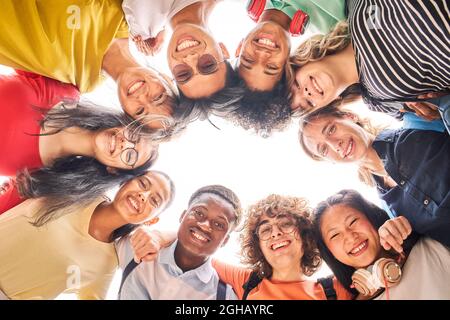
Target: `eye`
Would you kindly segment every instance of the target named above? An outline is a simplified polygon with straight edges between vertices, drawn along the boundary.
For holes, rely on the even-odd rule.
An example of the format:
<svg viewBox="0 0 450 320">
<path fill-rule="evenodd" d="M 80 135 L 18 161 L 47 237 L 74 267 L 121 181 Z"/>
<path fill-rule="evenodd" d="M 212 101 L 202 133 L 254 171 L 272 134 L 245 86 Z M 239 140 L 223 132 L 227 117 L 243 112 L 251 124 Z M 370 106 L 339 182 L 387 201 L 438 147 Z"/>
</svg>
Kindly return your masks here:
<svg viewBox="0 0 450 320">
<path fill-rule="evenodd" d="M 270 64 L 266 66 L 268 67 L 267 68 L 270 70 L 278 70 L 279 68 L 275 65 Z"/>
<path fill-rule="evenodd" d="M 225 229 L 225 225 L 223 223 L 216 221 L 213 222 L 215 227 L 219 230 L 223 230 Z"/>
<path fill-rule="evenodd" d="M 340 234 L 341 233 L 337 233 L 333 234 L 330 238 L 330 240 L 337 239 L 337 238 Z"/>
<path fill-rule="evenodd" d="M 166 95 L 165 93 L 161 93 L 161 94 L 154 98 L 153 101 L 154 102 L 158 105 L 162 104 L 165 101 Z"/>
<path fill-rule="evenodd" d="M 249 57 L 245 56 L 242 56 L 242 59 L 246 62 L 251 64 L 255 61 Z"/>
<path fill-rule="evenodd" d="M 324 157 L 326 156 L 328 151 L 328 147 L 326 145 L 322 145 L 320 148 L 320 154 L 323 158 Z"/>
<path fill-rule="evenodd" d="M 146 191 L 147 187 L 143 179 L 139 179 L 139 184 L 144 191 L 145 189 Z"/>
<path fill-rule="evenodd" d="M 157 198 L 152 195 L 150 199 L 151 199 L 152 205 L 155 207 L 159 207 L 159 203 L 157 199 Z"/>
<path fill-rule="evenodd" d="M 194 215 L 199 218 L 203 218 L 204 216 L 204 215 L 201 211 L 197 210 L 194 210 Z"/>
<path fill-rule="evenodd" d="M 355 218 L 350 222 L 349 226 L 352 226 L 358 219 L 359 218 Z"/>
<path fill-rule="evenodd" d="M 143 114 L 145 110 L 144 107 L 139 107 L 135 114 L 137 116 L 139 116 Z"/>
<path fill-rule="evenodd" d="M 335 125 L 331 125 L 329 129 L 328 130 L 328 135 L 329 135 L 333 134 L 336 130 L 336 126 Z"/>
</svg>

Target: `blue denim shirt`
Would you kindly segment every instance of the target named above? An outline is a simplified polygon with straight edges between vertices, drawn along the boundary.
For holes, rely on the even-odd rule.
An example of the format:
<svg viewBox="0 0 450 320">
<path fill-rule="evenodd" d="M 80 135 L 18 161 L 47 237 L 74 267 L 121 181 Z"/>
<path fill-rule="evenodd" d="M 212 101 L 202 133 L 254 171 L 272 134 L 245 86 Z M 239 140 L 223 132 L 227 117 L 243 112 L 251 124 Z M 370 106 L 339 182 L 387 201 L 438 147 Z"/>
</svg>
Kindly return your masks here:
<svg viewBox="0 0 450 320">
<path fill-rule="evenodd" d="M 385 187 L 381 178 L 375 176 L 380 198 L 385 201 L 391 211 L 398 216 L 401 215 L 407 218 L 416 232 L 427 235 L 450 247 L 450 136 L 446 133 L 431 131 L 408 129 L 399 129 L 397 130 L 385 130 L 378 135 L 373 143 L 373 147 L 383 161 L 386 171 L 397 184 L 394 188 L 389 189 Z"/>
</svg>

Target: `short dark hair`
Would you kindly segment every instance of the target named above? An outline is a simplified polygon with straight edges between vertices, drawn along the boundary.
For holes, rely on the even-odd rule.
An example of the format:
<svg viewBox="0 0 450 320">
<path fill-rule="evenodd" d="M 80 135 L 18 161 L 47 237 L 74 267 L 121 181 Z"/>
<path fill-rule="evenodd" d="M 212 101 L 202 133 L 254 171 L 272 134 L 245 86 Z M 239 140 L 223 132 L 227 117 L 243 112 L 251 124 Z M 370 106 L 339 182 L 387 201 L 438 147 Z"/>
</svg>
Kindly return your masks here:
<svg viewBox="0 0 450 320">
<path fill-rule="evenodd" d="M 239 79 L 238 84 L 242 91 L 242 98 L 236 101 L 234 110 L 229 114 L 228 119 L 236 125 L 240 126 L 246 130 L 253 130 L 262 137 L 268 137 L 274 131 L 282 131 L 290 124 L 292 112 L 288 96 L 289 94 L 285 74 L 280 81 L 276 84 L 272 90 L 268 91 L 256 91 L 252 90 L 248 87 L 243 79 Z"/>
<path fill-rule="evenodd" d="M 389 219 L 388 213 L 382 209 L 365 199 L 361 194 L 354 190 L 344 189 L 326 199 L 326 200 L 319 203 L 314 210 L 314 231 L 318 247 L 321 254 L 322 258 L 343 286 L 350 292 L 356 295 L 358 292 L 354 289 L 350 287 L 352 283 L 351 277 L 355 271 L 355 268 L 344 264 L 337 260 L 325 244 L 320 228 L 321 223 L 323 216 L 327 209 L 337 205 L 345 205 L 355 209 L 365 215 L 373 227 L 377 230 Z M 415 235 L 407 239 L 404 246 L 406 251 L 410 249 L 417 239 Z"/>
<path fill-rule="evenodd" d="M 186 97 L 180 90 L 180 103 L 174 114 L 174 119 L 183 120 L 188 123 L 198 119 L 203 120 L 207 119 L 211 115 L 223 117 L 229 114 L 235 107 L 235 103 L 242 98 L 243 90 L 238 86 L 239 80 L 229 61 L 225 60 L 224 62 L 226 66 L 226 79 L 224 88 L 210 96 L 198 99 L 193 99 Z"/>
<path fill-rule="evenodd" d="M 237 195 L 231 190 L 221 185 L 208 185 L 210 186 L 205 186 L 199 189 L 193 193 L 188 202 L 188 206 L 192 206 L 190 205 L 203 194 L 212 194 L 217 196 L 221 198 L 227 202 L 232 206 L 235 211 L 236 218 L 234 228 L 234 230 L 239 226 L 242 219 L 242 210 L 241 203 Z"/>
</svg>

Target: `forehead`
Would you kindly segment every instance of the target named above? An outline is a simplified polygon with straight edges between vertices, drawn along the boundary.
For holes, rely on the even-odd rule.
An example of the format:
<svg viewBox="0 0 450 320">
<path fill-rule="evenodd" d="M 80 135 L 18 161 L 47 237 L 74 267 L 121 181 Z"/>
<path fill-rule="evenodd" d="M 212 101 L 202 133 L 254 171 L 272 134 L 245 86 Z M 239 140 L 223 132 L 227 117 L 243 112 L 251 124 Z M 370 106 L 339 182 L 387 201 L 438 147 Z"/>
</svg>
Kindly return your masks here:
<svg viewBox="0 0 450 320">
<path fill-rule="evenodd" d="M 286 218 L 289 219 L 294 219 L 294 217 L 291 213 L 285 212 L 281 212 L 275 215 L 271 216 L 270 216 L 265 213 L 260 216 L 257 221 L 257 224 L 260 224 L 269 223 L 273 221 L 275 221 Z"/>
<path fill-rule="evenodd" d="M 225 215 L 229 221 L 235 221 L 236 217 L 235 211 L 233 207 L 230 203 L 219 196 L 211 193 L 203 193 L 193 201 L 189 208 L 193 208 L 199 206 L 205 207 L 208 211 L 210 213 L 214 215 Z"/>
<path fill-rule="evenodd" d="M 140 167 L 138 166 L 142 165 L 150 159 L 151 155 L 153 152 L 155 147 L 153 145 L 151 140 L 146 138 L 141 138 L 137 145 L 135 147 L 138 152 L 139 157 L 135 167 Z"/>
<path fill-rule="evenodd" d="M 170 197 L 170 183 L 167 178 L 159 174 L 151 172 L 149 172 L 142 176 L 142 177 L 148 180 L 151 184 L 153 188 L 158 190 L 161 196 L 166 200 Z"/>
<path fill-rule="evenodd" d="M 304 125 L 303 134 L 303 142 L 310 152 L 317 154 L 317 148 L 316 144 L 320 141 L 322 141 L 325 137 L 323 130 L 329 122 L 330 123 L 333 119 L 330 117 L 321 117 L 323 118 L 313 119 Z"/>
<path fill-rule="evenodd" d="M 343 204 L 338 204 L 340 205 L 335 205 L 329 208 L 327 208 L 323 214 L 321 221 L 321 228 L 326 229 L 339 226 L 345 224 L 346 218 L 356 216 L 367 220 L 366 216 L 358 210 L 350 206 Z"/>
<path fill-rule="evenodd" d="M 250 69 L 245 68 L 239 61 L 239 75 L 245 82 L 248 87 L 254 90 L 263 91 L 267 91 L 272 90 L 276 83 L 280 80 L 282 75 L 282 71 L 276 75 L 269 75 L 264 73 L 265 65 L 258 62 L 254 63 Z"/>
</svg>

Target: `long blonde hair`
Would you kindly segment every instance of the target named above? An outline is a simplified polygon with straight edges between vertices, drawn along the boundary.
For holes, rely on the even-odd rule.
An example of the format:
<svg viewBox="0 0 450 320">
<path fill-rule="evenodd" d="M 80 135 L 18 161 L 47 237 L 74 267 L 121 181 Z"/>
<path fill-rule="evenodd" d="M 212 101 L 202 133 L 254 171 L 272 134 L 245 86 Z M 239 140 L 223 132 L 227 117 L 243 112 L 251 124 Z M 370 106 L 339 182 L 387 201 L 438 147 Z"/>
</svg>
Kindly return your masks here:
<svg viewBox="0 0 450 320">
<path fill-rule="evenodd" d="M 356 123 L 368 133 L 372 135 L 376 136 L 388 126 L 374 125 L 368 117 L 363 117 L 360 115 L 341 107 L 339 103 L 336 103 L 317 110 L 300 119 L 298 136 L 300 145 L 306 155 L 317 161 L 322 161 L 323 159 L 312 153 L 305 144 L 304 137 L 304 131 L 307 124 L 319 119 L 329 117 L 342 119 L 350 115 L 356 118 Z M 375 186 L 375 182 L 372 173 L 368 168 L 361 164 L 358 169 L 358 177 L 360 181 L 372 187 Z"/>
</svg>

